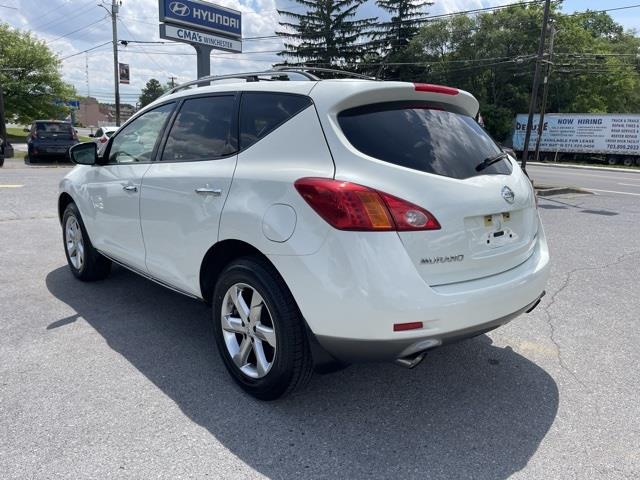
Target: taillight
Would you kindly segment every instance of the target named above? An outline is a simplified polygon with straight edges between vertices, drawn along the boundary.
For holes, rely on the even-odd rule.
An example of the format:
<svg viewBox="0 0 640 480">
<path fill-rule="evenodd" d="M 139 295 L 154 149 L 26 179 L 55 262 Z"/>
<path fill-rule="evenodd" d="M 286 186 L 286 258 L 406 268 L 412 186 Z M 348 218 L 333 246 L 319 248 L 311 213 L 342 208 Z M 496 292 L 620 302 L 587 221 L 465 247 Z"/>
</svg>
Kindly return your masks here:
<svg viewBox="0 0 640 480">
<path fill-rule="evenodd" d="M 35 140 L 38 138 L 37 133 L 35 133 L 35 132 L 31 134 L 31 138 Z"/>
<path fill-rule="evenodd" d="M 430 212 L 411 203 L 388 194 L 357 184 L 325 178 L 303 178 L 295 181 L 295 187 L 308 204 L 326 221 L 335 228 L 342 230 L 367 231 L 405 231 L 436 230 L 441 228 L 438 222 Z"/>
<path fill-rule="evenodd" d="M 414 83 L 415 91 L 423 92 L 438 93 L 448 95 L 459 95 L 459 90 L 455 88 L 439 85 L 420 83 Z"/>
<path fill-rule="evenodd" d="M 102 136 L 99 140 L 100 143 L 106 143 L 108 140 L 108 138 L 103 136 L 103 138 Z"/>
</svg>

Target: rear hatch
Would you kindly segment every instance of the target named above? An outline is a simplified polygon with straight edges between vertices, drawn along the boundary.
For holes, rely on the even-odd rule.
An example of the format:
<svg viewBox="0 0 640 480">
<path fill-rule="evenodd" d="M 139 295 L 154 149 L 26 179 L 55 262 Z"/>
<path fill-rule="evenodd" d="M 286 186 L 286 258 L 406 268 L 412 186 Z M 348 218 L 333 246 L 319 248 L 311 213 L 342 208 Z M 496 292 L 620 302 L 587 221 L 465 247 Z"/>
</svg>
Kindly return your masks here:
<svg viewBox="0 0 640 480">
<path fill-rule="evenodd" d="M 334 131 L 328 137 L 336 164 L 336 178 L 361 184 L 391 194 L 428 210 L 440 223 L 440 230 L 397 232 L 421 277 L 430 285 L 442 285 L 490 276 L 510 269 L 524 262 L 533 252 L 538 223 L 533 190 L 529 181 L 513 160 L 507 157 L 472 117 L 475 113 L 467 93 L 458 91 L 430 92 L 422 98 L 410 83 L 402 88 L 392 87 L 393 92 L 381 94 L 374 87 L 369 98 L 358 94 L 357 106 L 350 99 L 327 110 L 328 124 Z"/>
<path fill-rule="evenodd" d="M 49 146 L 59 146 L 61 147 L 71 145 L 75 143 L 77 138 L 71 124 L 58 122 L 37 122 L 35 132 L 37 140 L 43 144 Z"/>
</svg>

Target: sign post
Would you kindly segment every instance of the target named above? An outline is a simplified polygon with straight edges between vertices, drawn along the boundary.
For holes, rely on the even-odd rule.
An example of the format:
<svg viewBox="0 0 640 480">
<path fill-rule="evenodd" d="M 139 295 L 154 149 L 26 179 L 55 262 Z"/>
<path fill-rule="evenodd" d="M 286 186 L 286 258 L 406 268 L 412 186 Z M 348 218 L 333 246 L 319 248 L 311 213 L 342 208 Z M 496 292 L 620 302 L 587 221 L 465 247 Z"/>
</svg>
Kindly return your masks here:
<svg viewBox="0 0 640 480">
<path fill-rule="evenodd" d="M 210 75 L 210 55 L 212 49 L 238 53 L 242 53 L 241 30 L 241 12 L 200 0 L 159 0 L 159 20 L 164 23 L 160 25 L 160 38 L 191 44 L 197 53 L 197 77 L 201 78 Z"/>
</svg>

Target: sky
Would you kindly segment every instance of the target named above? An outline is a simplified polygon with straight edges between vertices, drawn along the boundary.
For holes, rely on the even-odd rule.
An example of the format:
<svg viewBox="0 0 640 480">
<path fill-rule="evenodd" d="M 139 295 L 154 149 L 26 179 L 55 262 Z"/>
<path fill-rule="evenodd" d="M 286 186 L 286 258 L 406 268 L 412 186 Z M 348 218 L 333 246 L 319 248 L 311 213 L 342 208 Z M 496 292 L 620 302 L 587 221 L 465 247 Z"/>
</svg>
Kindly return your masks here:
<svg viewBox="0 0 640 480">
<path fill-rule="evenodd" d="M 105 9 L 97 5 L 101 0 L 0 0 L 0 20 L 20 29 L 30 30 L 63 59 L 61 70 L 64 79 L 74 85 L 79 95 L 91 95 L 104 102 L 113 102 L 113 74 L 111 22 Z M 168 44 L 142 45 L 131 44 L 120 47 L 119 62 L 130 64 L 131 85 L 120 85 L 122 103 L 135 103 L 144 84 L 152 77 L 166 84 L 171 76 L 176 77 L 178 83 L 196 78 L 196 60 L 193 47 L 173 41 Z M 265 69 L 281 59 L 274 53 L 282 48 L 282 41 L 277 38 L 247 40 L 243 42 L 243 54 L 232 54 L 213 51 L 211 67 L 212 75 Z M 243 16 L 243 38 L 273 35 L 278 26 L 277 8 L 289 8 L 299 12 L 303 7 L 288 0 L 216 0 L 217 4 L 240 10 Z M 159 41 L 158 0 L 123 0 L 119 15 L 118 36 L 120 40 Z M 426 12 L 430 15 L 508 4 L 515 0 L 437 0 Z M 564 0 L 562 11 L 566 13 L 590 9 L 595 10 L 637 5 L 637 0 Z M 640 7 L 611 13 L 614 19 L 629 29 L 640 29 Z M 361 16 L 387 17 L 372 0 L 368 0 L 361 10 Z M 85 54 L 70 56 L 103 43 L 108 43 Z"/>
</svg>

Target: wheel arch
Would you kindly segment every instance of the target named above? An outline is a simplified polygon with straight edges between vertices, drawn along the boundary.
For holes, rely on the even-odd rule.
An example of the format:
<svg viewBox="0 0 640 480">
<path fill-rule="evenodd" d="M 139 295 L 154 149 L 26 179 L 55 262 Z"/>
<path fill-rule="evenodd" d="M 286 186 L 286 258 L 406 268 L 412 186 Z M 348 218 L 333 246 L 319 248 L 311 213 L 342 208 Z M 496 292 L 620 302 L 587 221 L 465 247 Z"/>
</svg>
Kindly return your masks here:
<svg viewBox="0 0 640 480">
<path fill-rule="evenodd" d="M 62 192 L 59 196 L 58 201 L 58 214 L 60 222 L 62 223 L 62 219 L 66 208 L 70 203 L 75 203 L 71 195 L 66 192 Z"/>
<path fill-rule="evenodd" d="M 260 257 L 270 264 L 277 273 L 277 269 L 273 263 L 260 250 L 248 243 L 241 240 L 233 239 L 227 239 L 216 243 L 210 247 L 203 259 L 201 264 L 199 278 L 201 294 L 205 302 L 210 303 L 217 278 L 224 268 L 232 261 L 240 257 L 252 255 Z"/>
</svg>

